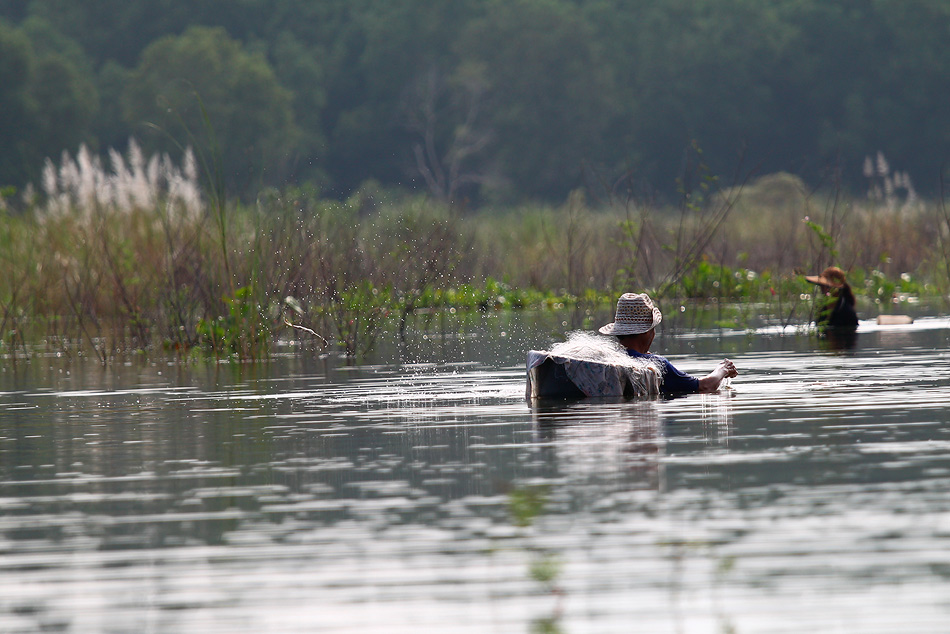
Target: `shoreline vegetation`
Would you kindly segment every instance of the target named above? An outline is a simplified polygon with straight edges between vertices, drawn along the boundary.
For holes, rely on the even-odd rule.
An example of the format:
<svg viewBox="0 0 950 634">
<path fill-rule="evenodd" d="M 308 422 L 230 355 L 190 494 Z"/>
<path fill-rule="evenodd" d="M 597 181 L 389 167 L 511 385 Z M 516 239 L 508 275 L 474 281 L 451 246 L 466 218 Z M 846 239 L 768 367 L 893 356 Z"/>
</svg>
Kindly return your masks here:
<svg viewBox="0 0 950 634">
<path fill-rule="evenodd" d="M 945 202 L 919 199 L 905 175 L 891 174 L 883 155 L 869 161 L 867 194 L 851 197 L 840 191 L 809 191 L 799 178 L 786 174 L 769 174 L 736 187 L 724 187 L 707 174 L 682 187 L 680 204 L 659 204 L 613 195 L 595 197 L 577 190 L 562 204 L 467 210 L 419 195 L 366 184 L 346 201 L 330 199 L 311 189 L 262 190 L 253 205 L 212 195 L 200 186 L 198 165 L 189 152 L 178 166 L 166 156 L 145 157 L 133 141 L 128 156 L 111 153 L 108 166 L 85 150 L 46 165 L 42 191 L 18 197 L 8 190 L 0 200 L 0 252 L 5 272 L 0 281 L 0 353 L 7 362 L 28 357 L 36 347 L 98 357 L 104 364 L 130 351 L 167 352 L 183 360 L 205 357 L 249 361 L 266 359 L 279 339 L 293 338 L 319 352 L 359 357 L 372 349 L 381 333 L 425 327 L 427 315 L 483 311 L 573 309 L 610 312 L 618 294 L 632 289 L 649 291 L 667 313 L 682 306 L 723 307 L 713 326 L 738 328 L 770 324 L 809 328 L 814 312 L 814 287 L 802 277 L 834 263 L 847 271 L 863 319 L 907 310 L 920 301 L 943 310 L 950 288 L 950 213 Z"/>
</svg>

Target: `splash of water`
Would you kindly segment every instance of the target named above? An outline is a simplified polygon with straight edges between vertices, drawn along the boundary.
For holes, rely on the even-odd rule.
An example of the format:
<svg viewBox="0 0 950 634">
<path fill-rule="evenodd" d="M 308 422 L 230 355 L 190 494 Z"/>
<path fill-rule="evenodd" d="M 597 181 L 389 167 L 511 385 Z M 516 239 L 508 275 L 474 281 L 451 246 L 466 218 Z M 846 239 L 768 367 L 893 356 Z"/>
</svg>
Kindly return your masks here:
<svg viewBox="0 0 950 634">
<path fill-rule="evenodd" d="M 623 346 L 615 339 L 602 336 L 583 331 L 568 332 L 566 341 L 555 344 L 550 348 L 550 354 L 583 361 L 588 361 L 631 368 L 642 368 L 645 363 L 652 364 L 653 363 L 645 359 L 631 357 Z"/>
</svg>

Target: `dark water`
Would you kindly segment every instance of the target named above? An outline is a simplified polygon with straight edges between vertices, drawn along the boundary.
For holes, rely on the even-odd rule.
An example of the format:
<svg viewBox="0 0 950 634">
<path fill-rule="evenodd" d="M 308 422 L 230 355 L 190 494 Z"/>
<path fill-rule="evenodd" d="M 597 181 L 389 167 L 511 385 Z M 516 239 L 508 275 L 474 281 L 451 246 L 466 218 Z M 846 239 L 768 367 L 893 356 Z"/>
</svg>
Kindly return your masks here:
<svg viewBox="0 0 950 634">
<path fill-rule="evenodd" d="M 393 363 L 394 354 L 383 350 L 377 365 L 348 366 L 292 351 L 272 363 L 256 367 L 138 362 L 102 370 L 97 364 L 45 358 L 0 372 L 0 632 L 796 632 L 944 632 L 950 629 L 950 321 L 924 318 L 911 326 L 884 328 L 862 323 L 855 349 L 837 350 L 804 335 L 702 333 L 659 338 L 654 346 L 687 372 L 704 373 L 723 355 L 734 359 L 742 374 L 718 394 L 641 402 L 525 403 L 524 352 L 550 342 L 550 327 L 497 327 L 431 346 L 457 363 Z"/>
</svg>

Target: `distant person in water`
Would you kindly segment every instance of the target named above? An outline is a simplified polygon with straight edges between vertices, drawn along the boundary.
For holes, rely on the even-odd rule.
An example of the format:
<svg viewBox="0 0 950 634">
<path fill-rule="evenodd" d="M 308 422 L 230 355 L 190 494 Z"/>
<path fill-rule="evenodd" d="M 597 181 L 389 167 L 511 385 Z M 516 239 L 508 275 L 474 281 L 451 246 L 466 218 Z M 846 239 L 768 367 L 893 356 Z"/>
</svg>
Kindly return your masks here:
<svg viewBox="0 0 950 634">
<path fill-rule="evenodd" d="M 823 297 L 819 299 L 820 303 L 815 320 L 816 325 L 820 331 L 832 330 L 841 332 L 854 331 L 858 325 L 858 319 L 855 309 L 855 297 L 846 279 L 845 274 L 839 267 L 827 267 L 819 276 L 805 276 L 806 280 L 818 286 Z"/>
<path fill-rule="evenodd" d="M 676 368 L 664 357 L 648 353 L 655 336 L 655 327 L 662 321 L 662 314 L 647 294 L 624 293 L 618 301 L 615 316 L 615 321 L 598 329 L 601 334 L 616 336 L 622 346 L 626 348 L 629 355 L 636 358 L 644 358 L 656 361 L 662 366 L 663 378 L 660 388 L 662 394 L 708 393 L 717 391 L 723 379 L 738 376 L 734 363 L 727 359 L 723 360 L 711 373 L 702 378 L 698 378 L 685 373 Z"/>
</svg>

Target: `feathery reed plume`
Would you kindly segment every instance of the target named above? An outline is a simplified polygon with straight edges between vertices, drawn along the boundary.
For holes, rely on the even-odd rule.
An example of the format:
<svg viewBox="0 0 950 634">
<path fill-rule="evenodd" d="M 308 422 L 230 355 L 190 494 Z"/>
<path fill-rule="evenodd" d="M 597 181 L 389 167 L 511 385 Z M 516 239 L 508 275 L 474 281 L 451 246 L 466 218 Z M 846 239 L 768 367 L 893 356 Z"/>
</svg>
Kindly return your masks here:
<svg viewBox="0 0 950 634">
<path fill-rule="evenodd" d="M 154 155 L 147 160 L 134 137 L 130 142 L 126 158 L 115 149 L 108 150 L 109 170 L 104 165 L 100 158 L 93 155 L 85 145 L 81 145 L 74 159 L 64 150 L 58 167 L 50 158 L 46 160 L 42 175 L 42 186 L 47 198 L 43 213 L 48 218 L 73 214 L 87 218 L 96 210 L 108 209 L 123 213 L 152 209 L 161 201 L 177 214 L 187 219 L 196 219 L 204 209 L 194 155 L 190 147 L 185 150 L 181 166 L 176 165 L 168 154 Z"/>
<path fill-rule="evenodd" d="M 893 171 L 883 152 L 879 151 L 874 160 L 869 156 L 865 157 L 863 168 L 863 174 L 868 181 L 868 199 L 883 204 L 888 210 L 906 212 L 916 208 L 919 199 L 910 176 L 907 172 Z"/>
</svg>

